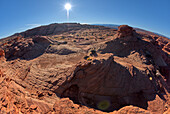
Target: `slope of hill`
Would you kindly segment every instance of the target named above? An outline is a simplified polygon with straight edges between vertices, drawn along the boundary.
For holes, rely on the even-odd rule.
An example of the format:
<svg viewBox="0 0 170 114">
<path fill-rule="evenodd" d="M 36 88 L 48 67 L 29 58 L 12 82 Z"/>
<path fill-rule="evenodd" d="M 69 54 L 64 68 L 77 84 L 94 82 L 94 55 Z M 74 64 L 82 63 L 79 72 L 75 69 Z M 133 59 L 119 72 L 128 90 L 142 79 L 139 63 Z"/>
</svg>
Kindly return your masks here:
<svg viewBox="0 0 170 114">
<path fill-rule="evenodd" d="M 113 114 L 130 113 L 168 113 L 170 109 L 169 91 L 170 83 L 170 60 L 169 56 L 170 52 L 170 40 L 164 37 L 152 34 L 137 32 L 132 28 L 126 25 L 119 26 L 118 29 L 112 29 L 108 27 L 92 25 L 84 25 L 76 23 L 67 23 L 59 24 L 55 23 L 50 25 L 43 26 L 28 30 L 0 40 L 0 113 L 83 113 L 104 113 L 108 112 Z"/>
</svg>

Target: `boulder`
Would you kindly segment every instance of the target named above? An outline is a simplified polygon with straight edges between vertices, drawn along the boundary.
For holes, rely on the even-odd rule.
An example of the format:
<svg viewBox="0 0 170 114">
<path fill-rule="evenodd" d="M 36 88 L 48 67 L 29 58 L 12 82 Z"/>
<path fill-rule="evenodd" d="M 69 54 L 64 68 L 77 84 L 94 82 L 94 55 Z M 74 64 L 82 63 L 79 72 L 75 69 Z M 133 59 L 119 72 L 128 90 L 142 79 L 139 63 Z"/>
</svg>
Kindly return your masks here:
<svg viewBox="0 0 170 114">
<path fill-rule="evenodd" d="M 125 41 L 132 42 L 136 41 L 134 42 L 138 41 L 139 38 L 138 35 L 135 30 L 131 27 L 127 25 L 120 25 L 118 28 L 118 30 L 116 34 L 114 35 L 114 39 L 118 38 L 124 40 Z"/>
<path fill-rule="evenodd" d="M 121 25 L 118 27 L 118 31 L 119 37 L 122 37 L 133 36 L 133 32 L 134 32 L 133 28 L 127 25 Z"/>
</svg>

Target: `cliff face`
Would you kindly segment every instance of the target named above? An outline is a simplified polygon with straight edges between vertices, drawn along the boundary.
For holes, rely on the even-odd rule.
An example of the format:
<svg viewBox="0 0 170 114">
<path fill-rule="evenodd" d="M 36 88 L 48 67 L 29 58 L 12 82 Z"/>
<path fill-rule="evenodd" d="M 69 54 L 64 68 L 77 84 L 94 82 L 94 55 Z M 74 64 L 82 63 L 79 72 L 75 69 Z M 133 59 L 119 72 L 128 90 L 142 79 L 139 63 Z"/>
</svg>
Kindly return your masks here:
<svg viewBox="0 0 170 114">
<path fill-rule="evenodd" d="M 133 28 L 126 25 L 120 26 L 118 30 L 111 29 L 99 26 L 95 26 L 76 24 L 50 24 L 52 25 L 35 28 L 22 33 L 17 34 L 1 41 L 0 60 L 1 64 L 0 65 L 0 94 L 1 98 L 0 103 L 0 109 L 1 113 L 27 113 L 50 113 L 54 112 L 59 113 L 105 113 L 103 111 L 114 113 L 123 113 L 121 112 L 131 113 L 135 110 L 139 113 L 162 113 L 168 111 L 170 103 L 169 100 L 169 85 L 170 81 L 169 74 L 169 39 L 162 37 L 137 33 L 133 29 Z"/>
<path fill-rule="evenodd" d="M 75 31 L 79 30 L 92 28 L 95 29 L 106 29 L 106 26 L 105 28 L 103 27 L 92 25 L 94 26 L 90 25 L 82 25 L 78 23 L 69 23 L 61 24 L 53 23 L 55 24 L 45 25 L 47 26 L 42 26 L 32 29 L 26 31 L 15 35 L 21 35 L 25 37 L 27 37 L 39 35 L 45 36 L 50 35 L 63 34 L 61 33 L 69 32 L 73 30 Z"/>
</svg>

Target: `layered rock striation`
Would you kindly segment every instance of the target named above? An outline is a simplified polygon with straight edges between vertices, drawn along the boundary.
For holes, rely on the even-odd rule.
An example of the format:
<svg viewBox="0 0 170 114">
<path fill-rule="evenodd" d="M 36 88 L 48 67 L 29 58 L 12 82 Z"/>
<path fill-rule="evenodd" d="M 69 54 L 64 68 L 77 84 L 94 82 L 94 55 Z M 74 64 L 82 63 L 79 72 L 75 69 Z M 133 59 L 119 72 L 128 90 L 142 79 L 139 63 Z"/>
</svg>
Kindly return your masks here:
<svg viewBox="0 0 170 114">
<path fill-rule="evenodd" d="M 109 112 L 114 114 L 125 113 L 167 113 L 170 105 L 169 96 L 169 40 L 162 37 L 148 35 L 135 32 L 132 27 L 125 25 L 119 27 L 118 31 L 104 27 L 76 24 L 52 24 L 52 25 L 40 27 L 0 40 L 0 113 L 102 113 Z"/>
</svg>

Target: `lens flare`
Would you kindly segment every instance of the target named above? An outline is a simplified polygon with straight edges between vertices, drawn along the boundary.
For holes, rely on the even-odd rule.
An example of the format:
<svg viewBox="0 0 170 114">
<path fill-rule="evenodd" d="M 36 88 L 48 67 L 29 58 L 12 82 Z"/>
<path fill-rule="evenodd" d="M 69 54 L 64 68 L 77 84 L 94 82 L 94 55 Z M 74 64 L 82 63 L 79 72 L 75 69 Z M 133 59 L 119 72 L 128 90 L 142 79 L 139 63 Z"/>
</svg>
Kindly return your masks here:
<svg viewBox="0 0 170 114">
<path fill-rule="evenodd" d="M 65 8 L 67 11 L 67 20 L 69 20 L 69 11 L 70 11 L 72 7 L 70 3 L 66 3 L 68 4 L 65 4 Z"/>
<path fill-rule="evenodd" d="M 99 108 L 97 109 L 103 110 L 107 110 L 110 106 L 110 102 L 106 100 L 99 102 L 97 106 Z"/>
</svg>

